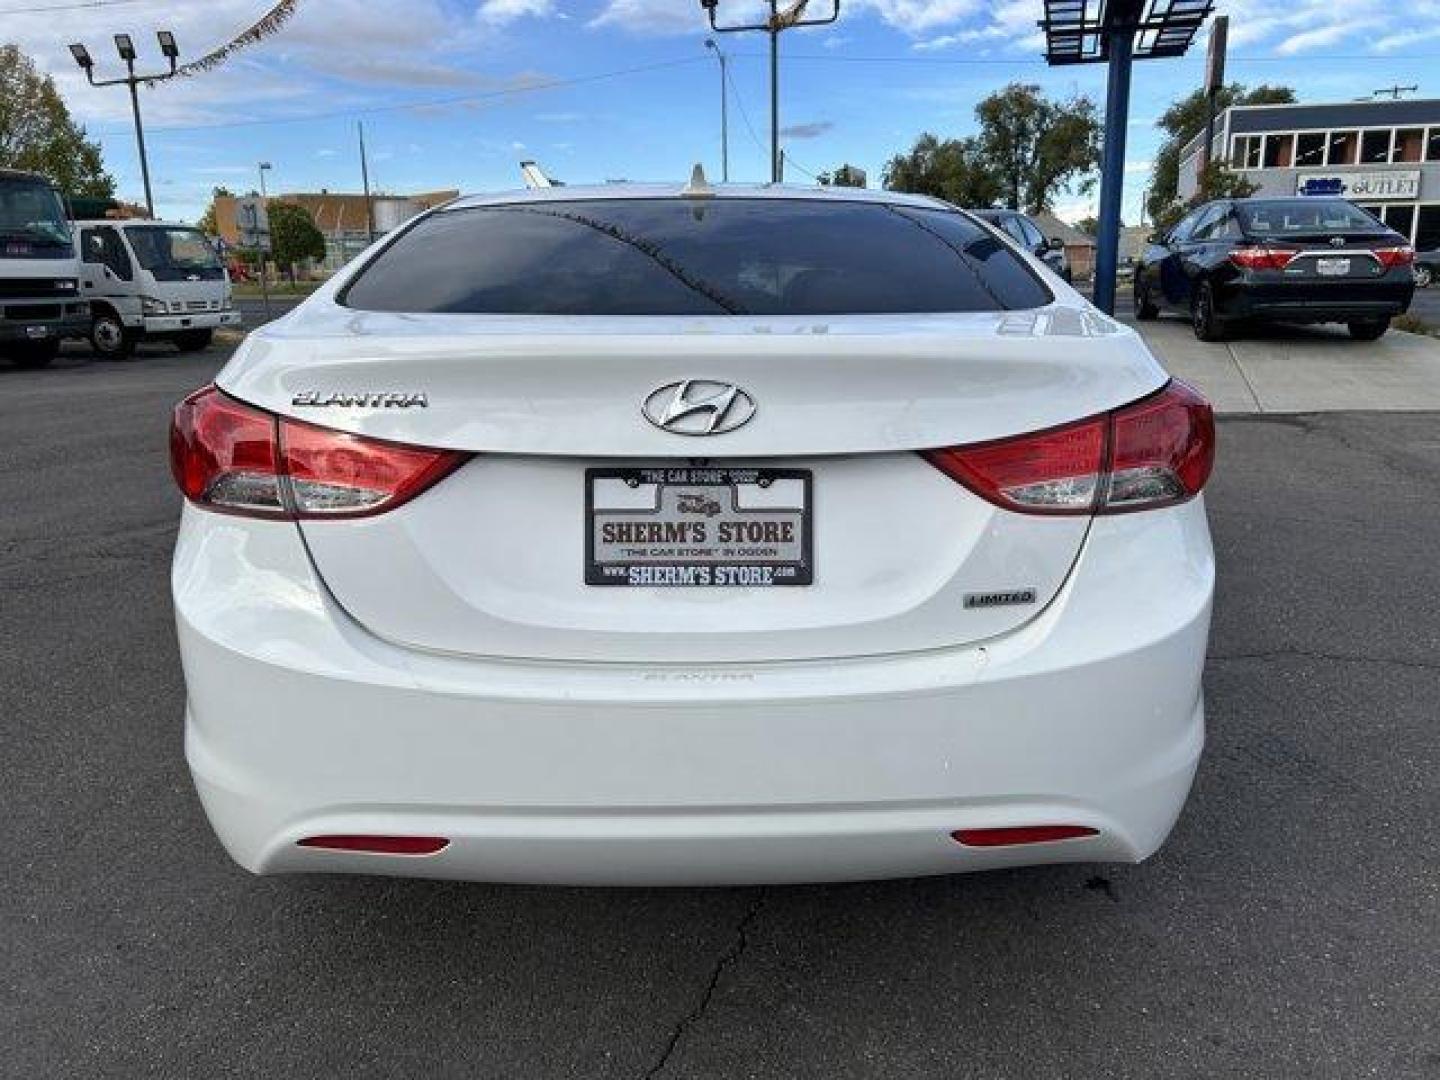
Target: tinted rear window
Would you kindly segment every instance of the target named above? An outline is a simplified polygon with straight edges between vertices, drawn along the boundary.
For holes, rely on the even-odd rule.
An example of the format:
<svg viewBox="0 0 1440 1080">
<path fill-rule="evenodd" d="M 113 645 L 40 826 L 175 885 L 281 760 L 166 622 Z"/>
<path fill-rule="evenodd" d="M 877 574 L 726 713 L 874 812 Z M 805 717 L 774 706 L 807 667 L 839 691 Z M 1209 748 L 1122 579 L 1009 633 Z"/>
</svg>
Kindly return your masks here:
<svg viewBox="0 0 1440 1080">
<path fill-rule="evenodd" d="M 417 222 L 364 269 L 341 297 L 346 306 L 375 311 L 503 313 L 554 315 L 815 315 L 987 311 L 1036 307 L 1050 302 L 1051 294 L 1022 261 L 986 231 L 960 213 L 875 204 L 791 200 L 670 198 L 535 203 L 447 210 Z"/>
<path fill-rule="evenodd" d="M 1384 226 L 1360 209 L 1342 200 L 1301 198 L 1236 205 L 1236 210 L 1247 232 L 1252 235 L 1283 236 L 1288 233 L 1384 232 Z"/>
</svg>

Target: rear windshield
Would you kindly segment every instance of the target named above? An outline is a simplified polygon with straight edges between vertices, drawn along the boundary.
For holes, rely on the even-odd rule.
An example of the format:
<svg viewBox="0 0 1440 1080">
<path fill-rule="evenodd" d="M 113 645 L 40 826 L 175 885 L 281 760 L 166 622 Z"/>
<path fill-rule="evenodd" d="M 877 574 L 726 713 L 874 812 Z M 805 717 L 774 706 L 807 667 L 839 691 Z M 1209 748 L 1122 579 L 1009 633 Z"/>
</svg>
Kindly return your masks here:
<svg viewBox="0 0 1440 1080">
<path fill-rule="evenodd" d="M 374 311 L 501 313 L 557 315 L 812 315 L 989 311 L 1037 307 L 1053 299 L 1043 284 L 1009 248 L 961 213 L 878 204 L 794 200 L 666 198 L 535 203 L 447 210 L 417 222 L 362 271 L 340 298 L 349 307 Z"/>
<path fill-rule="evenodd" d="M 1290 233 L 1331 233 L 1384 231 L 1385 227 L 1372 217 L 1348 202 L 1336 200 L 1292 199 L 1250 204 L 1237 204 L 1237 212 L 1247 232 L 1252 235 L 1281 236 Z"/>
</svg>

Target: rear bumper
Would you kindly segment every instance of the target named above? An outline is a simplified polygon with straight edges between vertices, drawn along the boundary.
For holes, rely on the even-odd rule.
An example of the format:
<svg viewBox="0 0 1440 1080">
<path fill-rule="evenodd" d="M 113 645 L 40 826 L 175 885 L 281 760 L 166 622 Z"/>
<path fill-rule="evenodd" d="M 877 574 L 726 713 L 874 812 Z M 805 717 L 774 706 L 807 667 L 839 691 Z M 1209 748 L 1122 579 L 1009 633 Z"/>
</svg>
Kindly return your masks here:
<svg viewBox="0 0 1440 1080">
<path fill-rule="evenodd" d="M 1237 286 L 1222 291 L 1221 312 L 1226 318 L 1260 318 L 1292 322 L 1343 322 L 1399 316 L 1408 310 L 1414 291 L 1413 281 L 1393 282 L 1348 282 Z"/>
<path fill-rule="evenodd" d="M 207 814 L 230 855 L 249 870 L 367 872 L 481 880 L 593 884 L 687 884 L 843 880 L 956 872 L 1041 862 L 1142 860 L 1164 842 L 1187 796 L 1203 741 L 1202 672 L 1214 567 L 1201 503 L 1170 510 L 1097 520 L 1072 578 L 1049 608 L 1023 629 L 975 647 L 849 660 L 713 665 L 574 664 L 466 659 L 399 649 L 370 636 L 338 610 L 316 579 L 292 525 L 227 518 L 186 508 L 173 574 L 178 628 L 188 691 L 185 750 Z M 344 833 L 439 835 L 452 843 L 433 856 L 380 856 L 299 848 L 302 837 Z M 1050 823 L 1089 825 L 1098 836 L 1029 847 L 970 849 L 949 839 L 955 829 Z"/>
</svg>

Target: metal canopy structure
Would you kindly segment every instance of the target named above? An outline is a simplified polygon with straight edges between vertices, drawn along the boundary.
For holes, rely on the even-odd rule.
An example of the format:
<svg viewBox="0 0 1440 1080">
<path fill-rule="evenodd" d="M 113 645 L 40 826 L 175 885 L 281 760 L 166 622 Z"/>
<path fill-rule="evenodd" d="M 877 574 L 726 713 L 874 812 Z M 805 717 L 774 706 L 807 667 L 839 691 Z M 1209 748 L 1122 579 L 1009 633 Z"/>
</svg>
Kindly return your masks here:
<svg viewBox="0 0 1440 1080">
<path fill-rule="evenodd" d="M 1181 56 L 1188 50 L 1205 19 L 1213 11 L 1213 0 L 1044 0 L 1045 18 L 1039 24 L 1045 32 L 1047 61 L 1053 65 L 1062 65 L 1104 62 L 1109 59 L 1110 30 L 1128 26 L 1134 34 L 1133 59 L 1154 59 Z"/>
<path fill-rule="evenodd" d="M 1188 50 L 1204 22 L 1213 10 L 1213 0 L 1043 0 L 1045 18 L 1039 23 L 1045 34 L 1047 62 L 1053 66 L 1099 63 L 1109 64 L 1094 294 L 1096 305 L 1111 315 L 1114 311 L 1126 134 L 1128 120 L 1131 68 L 1134 60 L 1180 57 Z"/>
</svg>

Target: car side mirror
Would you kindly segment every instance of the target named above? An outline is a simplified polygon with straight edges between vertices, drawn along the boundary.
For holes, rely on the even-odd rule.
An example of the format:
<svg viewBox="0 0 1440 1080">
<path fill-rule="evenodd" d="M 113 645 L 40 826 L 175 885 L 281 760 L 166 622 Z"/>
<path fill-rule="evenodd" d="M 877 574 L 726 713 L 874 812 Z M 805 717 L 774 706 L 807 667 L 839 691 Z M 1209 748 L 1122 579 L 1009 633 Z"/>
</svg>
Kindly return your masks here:
<svg viewBox="0 0 1440 1080">
<path fill-rule="evenodd" d="M 1046 247 L 1051 251 L 1060 251 L 1064 249 L 1064 241 L 1059 237 L 1050 237 L 1046 243 Z"/>
</svg>

